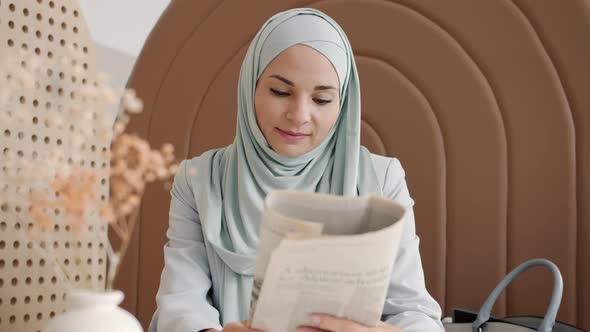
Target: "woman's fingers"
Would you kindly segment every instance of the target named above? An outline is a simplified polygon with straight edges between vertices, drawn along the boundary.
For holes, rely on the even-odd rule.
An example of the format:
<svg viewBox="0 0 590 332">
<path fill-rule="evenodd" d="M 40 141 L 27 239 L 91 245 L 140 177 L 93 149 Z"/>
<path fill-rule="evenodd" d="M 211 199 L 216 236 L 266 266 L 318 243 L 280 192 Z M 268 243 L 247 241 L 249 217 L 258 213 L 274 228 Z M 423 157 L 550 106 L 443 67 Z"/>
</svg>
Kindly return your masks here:
<svg viewBox="0 0 590 332">
<path fill-rule="evenodd" d="M 306 326 L 315 328 L 315 331 L 320 330 L 336 332 L 367 332 L 372 329 L 363 325 L 362 325 L 350 320 L 335 317 L 330 315 L 324 314 L 313 314 L 310 318 L 310 323 Z M 313 330 L 304 330 L 310 332 Z"/>
<path fill-rule="evenodd" d="M 261 331 L 256 329 L 252 329 L 248 327 L 248 321 L 243 321 L 238 323 L 238 322 L 226 324 L 223 328 L 222 332 L 263 332 Z"/>
<path fill-rule="evenodd" d="M 297 331 L 304 332 L 321 332 L 325 331 L 338 332 L 401 332 L 399 329 L 384 322 L 379 322 L 376 327 L 368 327 L 353 321 L 346 319 L 340 318 L 325 314 L 313 314 L 310 318 L 309 324 L 300 327 Z"/>
<path fill-rule="evenodd" d="M 297 329 L 297 332 L 326 332 L 326 331 L 319 329 L 307 326 L 302 326 Z"/>
<path fill-rule="evenodd" d="M 384 322 L 380 322 L 377 324 L 377 328 L 379 328 L 384 332 L 401 332 L 401 329 L 398 328 Z"/>
</svg>

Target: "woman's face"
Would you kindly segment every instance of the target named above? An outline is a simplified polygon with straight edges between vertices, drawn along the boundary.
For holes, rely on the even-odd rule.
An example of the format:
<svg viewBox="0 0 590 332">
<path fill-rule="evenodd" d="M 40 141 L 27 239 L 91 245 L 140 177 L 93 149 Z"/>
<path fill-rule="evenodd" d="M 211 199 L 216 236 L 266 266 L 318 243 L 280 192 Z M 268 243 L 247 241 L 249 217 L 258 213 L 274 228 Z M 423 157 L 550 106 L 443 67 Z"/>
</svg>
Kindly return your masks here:
<svg viewBox="0 0 590 332">
<path fill-rule="evenodd" d="M 293 157 L 302 155 L 319 145 L 327 135 L 337 120 L 340 111 L 339 90 L 339 82 L 337 74 L 330 61 L 317 51 L 307 46 L 299 44 L 288 48 L 275 57 L 267 66 L 257 82 L 255 94 L 255 107 L 258 126 L 274 151 L 284 156 Z"/>
</svg>

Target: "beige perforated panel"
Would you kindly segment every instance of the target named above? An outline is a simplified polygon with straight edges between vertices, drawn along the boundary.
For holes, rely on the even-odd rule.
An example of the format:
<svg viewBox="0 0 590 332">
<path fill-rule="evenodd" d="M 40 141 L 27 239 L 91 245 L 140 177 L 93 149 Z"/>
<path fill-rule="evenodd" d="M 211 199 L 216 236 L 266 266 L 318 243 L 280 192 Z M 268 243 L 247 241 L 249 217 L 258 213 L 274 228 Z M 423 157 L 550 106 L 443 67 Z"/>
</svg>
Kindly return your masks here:
<svg viewBox="0 0 590 332">
<path fill-rule="evenodd" d="M 100 200 L 108 199 L 108 157 L 110 141 L 97 135 L 97 109 L 87 109 L 93 99 L 83 95 L 83 87 L 96 84 L 95 56 L 89 33 L 76 1 L 20 0 L 0 0 L 0 123 L 0 243 L 0 332 L 27 331 L 40 331 L 49 318 L 62 312 L 64 308 L 65 290 L 61 275 L 52 258 L 56 260 L 70 278 L 74 287 L 103 287 L 106 262 L 104 254 L 106 225 L 98 225 L 97 213 L 87 218 L 88 224 L 79 236 L 65 223 L 61 209 L 55 209 L 50 216 L 56 222 L 44 239 L 34 240 L 27 234 L 34 222 L 27 214 L 31 205 L 28 196 L 30 191 L 43 193 L 47 199 L 54 199 L 56 195 L 47 185 L 57 172 L 50 161 L 55 160 L 60 164 L 98 170 Z M 41 181 L 19 183 L 18 175 L 29 172 L 41 175 Z M 33 77 L 23 76 L 23 72 L 33 72 Z M 90 126 L 79 126 L 86 119 Z M 78 113 L 68 111 L 75 108 L 80 109 Z M 86 132 L 90 136 L 84 137 L 80 132 Z"/>
</svg>

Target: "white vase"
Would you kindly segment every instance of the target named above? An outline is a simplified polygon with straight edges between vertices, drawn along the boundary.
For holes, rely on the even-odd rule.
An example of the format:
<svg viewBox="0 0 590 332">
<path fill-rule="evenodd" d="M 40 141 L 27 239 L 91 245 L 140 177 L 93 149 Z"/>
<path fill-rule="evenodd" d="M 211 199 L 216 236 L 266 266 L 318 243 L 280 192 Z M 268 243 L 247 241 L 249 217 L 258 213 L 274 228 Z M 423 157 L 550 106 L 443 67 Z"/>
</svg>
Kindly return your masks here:
<svg viewBox="0 0 590 332">
<path fill-rule="evenodd" d="M 84 290 L 73 290 L 68 293 L 66 312 L 51 319 L 43 332 L 78 332 L 82 331 L 89 332 L 143 332 L 141 325 L 135 317 L 128 312 L 118 307 L 125 295 L 119 290 L 99 292 Z"/>
</svg>

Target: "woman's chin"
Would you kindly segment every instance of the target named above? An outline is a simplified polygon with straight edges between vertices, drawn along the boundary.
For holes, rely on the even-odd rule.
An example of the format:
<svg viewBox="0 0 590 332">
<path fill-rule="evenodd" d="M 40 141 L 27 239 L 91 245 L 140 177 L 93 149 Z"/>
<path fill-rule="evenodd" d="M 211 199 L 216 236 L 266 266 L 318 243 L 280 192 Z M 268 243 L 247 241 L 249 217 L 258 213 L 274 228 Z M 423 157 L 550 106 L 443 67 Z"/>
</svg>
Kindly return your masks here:
<svg viewBox="0 0 590 332">
<path fill-rule="evenodd" d="M 312 149 L 307 149 L 304 147 L 288 144 L 290 145 L 285 145 L 275 148 L 273 146 L 273 150 L 279 154 L 283 156 L 289 157 L 293 158 L 301 156 L 311 150 Z"/>
</svg>

